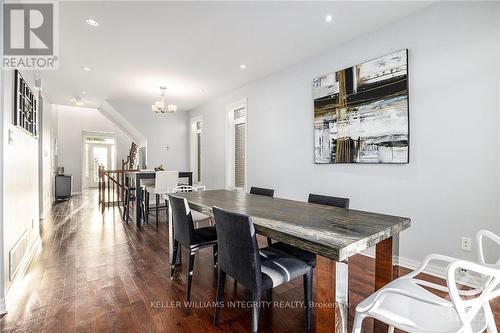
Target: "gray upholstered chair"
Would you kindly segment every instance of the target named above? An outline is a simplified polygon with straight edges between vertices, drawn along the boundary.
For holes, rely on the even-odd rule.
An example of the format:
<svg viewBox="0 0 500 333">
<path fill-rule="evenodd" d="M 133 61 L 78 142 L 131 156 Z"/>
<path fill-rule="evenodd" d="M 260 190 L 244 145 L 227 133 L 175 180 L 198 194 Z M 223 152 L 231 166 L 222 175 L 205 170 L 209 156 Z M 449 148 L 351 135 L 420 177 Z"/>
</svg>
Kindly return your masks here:
<svg viewBox="0 0 500 333">
<path fill-rule="evenodd" d="M 270 189 L 257 187 L 251 187 L 250 192 L 250 194 L 260 195 L 270 197 L 274 197 L 274 189 Z M 272 239 L 268 237 L 267 236 L 267 241 L 269 247 L 272 243 Z"/>
<path fill-rule="evenodd" d="M 303 261 L 283 252 L 269 247 L 259 250 L 255 230 L 250 217 L 213 207 L 218 239 L 218 281 L 216 297 L 216 310 L 213 324 L 218 325 L 220 316 L 220 310 L 226 275 L 230 276 L 244 286 L 252 291 L 252 311 L 251 332 L 258 332 L 259 304 L 263 291 L 269 290 L 294 279 L 302 276 L 304 281 L 305 321 L 306 329 L 310 330 L 311 320 L 311 313 L 313 268 Z"/>
<path fill-rule="evenodd" d="M 213 247 L 214 265 L 217 263 L 217 235 L 215 227 L 205 227 L 195 229 L 192 215 L 188 203 L 186 199 L 169 194 L 169 200 L 172 212 L 172 218 L 174 230 L 174 237 L 173 252 L 171 266 L 171 272 L 170 276 L 172 280 L 175 272 L 175 265 L 178 252 L 182 246 L 189 250 L 189 268 L 187 278 L 187 282 L 188 280 L 186 299 L 190 301 L 191 288 L 193 273 L 195 254 L 199 249 L 207 247 Z"/>
</svg>

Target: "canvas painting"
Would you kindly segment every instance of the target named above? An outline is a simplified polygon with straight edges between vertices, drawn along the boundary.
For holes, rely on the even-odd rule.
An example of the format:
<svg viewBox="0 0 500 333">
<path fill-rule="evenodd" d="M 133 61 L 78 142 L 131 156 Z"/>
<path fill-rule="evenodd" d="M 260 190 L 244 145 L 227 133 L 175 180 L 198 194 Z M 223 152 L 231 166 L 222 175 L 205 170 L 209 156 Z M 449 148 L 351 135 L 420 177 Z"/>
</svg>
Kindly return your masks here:
<svg viewBox="0 0 500 333">
<path fill-rule="evenodd" d="M 401 50 L 357 65 L 318 77 L 313 81 L 314 101 L 314 145 L 315 163 L 320 164 L 343 163 L 409 163 L 409 131 L 407 50 Z"/>
</svg>

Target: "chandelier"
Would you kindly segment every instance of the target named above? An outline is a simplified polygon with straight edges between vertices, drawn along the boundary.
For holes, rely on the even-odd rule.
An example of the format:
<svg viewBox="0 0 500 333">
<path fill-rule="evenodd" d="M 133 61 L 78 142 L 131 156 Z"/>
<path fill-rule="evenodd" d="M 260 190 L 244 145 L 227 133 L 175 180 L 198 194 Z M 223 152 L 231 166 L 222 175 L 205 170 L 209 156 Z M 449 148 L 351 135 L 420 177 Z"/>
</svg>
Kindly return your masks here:
<svg viewBox="0 0 500 333">
<path fill-rule="evenodd" d="M 170 104 L 167 104 L 166 91 L 166 87 L 162 86 L 160 87 L 161 93 L 161 100 L 159 101 L 155 101 L 153 105 L 152 106 L 152 111 L 156 113 L 157 114 L 173 113 L 178 110 L 177 109 L 177 105 Z"/>
</svg>

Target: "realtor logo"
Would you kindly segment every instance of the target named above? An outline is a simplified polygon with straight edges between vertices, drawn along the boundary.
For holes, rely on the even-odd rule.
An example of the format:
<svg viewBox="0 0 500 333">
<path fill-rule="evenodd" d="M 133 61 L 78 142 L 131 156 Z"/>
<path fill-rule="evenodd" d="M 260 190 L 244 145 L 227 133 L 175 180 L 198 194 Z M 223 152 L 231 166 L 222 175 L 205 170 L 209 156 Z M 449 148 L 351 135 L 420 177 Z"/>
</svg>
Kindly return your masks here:
<svg viewBox="0 0 500 333">
<path fill-rule="evenodd" d="M 36 3 L 3 3 L 3 54 L 2 65 L 3 69 L 57 69 L 57 35 L 56 25 L 57 3 L 38 2 Z"/>
</svg>

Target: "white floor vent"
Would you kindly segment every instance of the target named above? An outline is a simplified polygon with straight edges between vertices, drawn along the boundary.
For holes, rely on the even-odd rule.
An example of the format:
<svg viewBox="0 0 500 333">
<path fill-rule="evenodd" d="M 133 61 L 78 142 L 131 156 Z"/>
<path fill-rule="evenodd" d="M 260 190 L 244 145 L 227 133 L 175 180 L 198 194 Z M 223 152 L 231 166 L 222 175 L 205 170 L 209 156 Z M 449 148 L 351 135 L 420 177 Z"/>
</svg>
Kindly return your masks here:
<svg viewBox="0 0 500 333">
<path fill-rule="evenodd" d="M 25 231 L 21 237 L 11 249 L 9 252 L 9 279 L 12 281 L 17 273 L 18 270 L 28 249 L 28 241 L 27 232 Z"/>
</svg>

